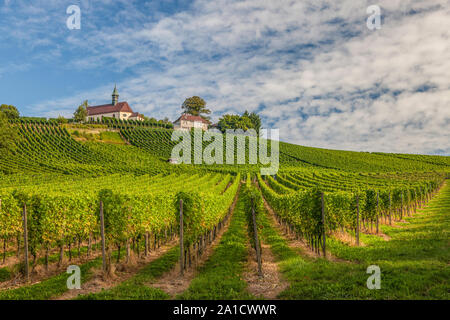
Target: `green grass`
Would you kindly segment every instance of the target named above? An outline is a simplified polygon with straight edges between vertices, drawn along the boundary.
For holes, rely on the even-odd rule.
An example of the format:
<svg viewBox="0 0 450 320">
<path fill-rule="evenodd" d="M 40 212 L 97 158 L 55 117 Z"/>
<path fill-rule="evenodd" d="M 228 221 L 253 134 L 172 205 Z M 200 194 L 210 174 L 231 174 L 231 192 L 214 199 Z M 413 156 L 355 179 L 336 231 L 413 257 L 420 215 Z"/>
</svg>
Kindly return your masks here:
<svg viewBox="0 0 450 320">
<path fill-rule="evenodd" d="M 4 268 L 0 268 L 0 282 L 3 282 L 9 280 L 11 277 L 11 272 L 10 268 L 6 267 L 2 267 Z"/>
<path fill-rule="evenodd" d="M 100 140 L 102 140 L 104 142 L 112 143 L 125 144 L 125 143 L 121 137 L 118 132 L 104 131 L 105 132 L 100 132 Z"/>
<path fill-rule="evenodd" d="M 46 300 L 62 294 L 68 290 L 67 285 L 67 280 L 70 275 L 64 272 L 56 276 L 55 276 L 36 284 L 24 286 L 19 288 L 0 291 L 0 300 Z M 94 267 L 101 267 L 102 263 L 102 258 L 100 257 L 83 264 L 79 266 L 81 271 L 81 279 L 82 283 L 88 280 L 93 274 L 89 271 Z"/>
<path fill-rule="evenodd" d="M 262 217 L 261 221 L 263 225 L 262 234 L 264 239 L 270 246 L 280 266 L 281 271 L 286 279 L 290 282 L 290 287 L 278 296 L 282 299 L 450 299 L 450 285 L 449 287 L 450 271 L 448 264 L 450 257 L 449 247 L 450 197 L 450 185 L 447 185 L 438 197 L 434 198 L 426 209 L 421 210 L 422 214 L 418 214 L 414 217 L 406 219 L 407 223 L 401 228 L 382 226 L 382 230 L 391 237 L 391 241 L 384 241 L 380 237 L 371 235 L 362 235 L 362 240 L 366 246 L 362 247 L 350 247 L 336 240 L 329 239 L 328 246 L 334 255 L 350 262 L 331 262 L 321 258 L 315 259 L 304 256 L 296 249 L 289 247 L 285 239 L 278 234 L 267 217 Z M 369 265 L 378 265 L 381 270 L 381 290 L 367 290 L 366 282 L 369 275 L 365 271 Z"/>
<path fill-rule="evenodd" d="M 195 300 L 202 299 L 206 300 L 223 299 L 255 299 L 246 289 L 247 284 L 242 277 L 247 259 L 248 251 L 247 244 L 245 207 L 246 203 L 245 198 L 240 195 L 228 229 L 224 234 L 219 244 L 211 256 L 200 270 L 198 276 L 193 279 L 188 289 L 176 298 L 181 299 Z"/>
<path fill-rule="evenodd" d="M 12 271 L 10 267 L 0 267 L 0 282 L 2 282 L 6 281 L 10 279 L 12 275 Z M 6 254 L 6 258 L 16 255 L 16 252 L 12 250 L 13 251 L 7 251 Z M 3 259 L 3 253 L 1 253 L 1 255 L 0 259 Z"/>
<path fill-rule="evenodd" d="M 82 300 L 159 300 L 168 299 L 170 296 L 160 289 L 154 288 L 149 285 L 151 281 L 163 275 L 164 273 L 173 268 L 179 259 L 179 248 L 177 245 L 159 258 L 150 263 L 136 274 L 135 276 L 113 288 L 108 290 L 103 290 L 98 293 L 78 296 L 77 299 Z"/>
</svg>

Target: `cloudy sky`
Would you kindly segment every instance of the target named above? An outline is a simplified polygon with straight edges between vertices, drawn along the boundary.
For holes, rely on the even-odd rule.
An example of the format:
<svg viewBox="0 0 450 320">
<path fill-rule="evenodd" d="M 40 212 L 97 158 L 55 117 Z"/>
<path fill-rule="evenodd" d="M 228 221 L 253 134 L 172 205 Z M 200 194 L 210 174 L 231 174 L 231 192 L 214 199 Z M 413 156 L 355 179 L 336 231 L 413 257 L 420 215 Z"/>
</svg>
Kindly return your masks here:
<svg viewBox="0 0 450 320">
<path fill-rule="evenodd" d="M 0 103 L 15 104 L 23 115 L 53 117 L 60 115 L 69 116 L 83 100 L 88 99 L 91 105 L 109 103 L 114 83 L 118 86 L 121 100 L 129 101 L 132 108 L 151 117 L 175 119 L 180 113 L 180 106 L 186 97 L 198 95 L 206 100 L 216 121 L 222 113 L 241 113 L 246 109 L 262 115 L 264 128 L 279 128 L 281 140 L 309 146 L 351 150 L 436 154 L 450 155 L 450 0 L 327 1 L 323 0 L 213 0 L 185 1 L 181 0 L 147 1 L 117 0 L 0 0 Z M 69 30 L 66 25 L 68 5 L 77 4 L 81 10 L 81 30 Z M 366 24 L 369 15 L 366 11 L 371 4 L 381 7 L 381 29 L 369 30 Z"/>
</svg>

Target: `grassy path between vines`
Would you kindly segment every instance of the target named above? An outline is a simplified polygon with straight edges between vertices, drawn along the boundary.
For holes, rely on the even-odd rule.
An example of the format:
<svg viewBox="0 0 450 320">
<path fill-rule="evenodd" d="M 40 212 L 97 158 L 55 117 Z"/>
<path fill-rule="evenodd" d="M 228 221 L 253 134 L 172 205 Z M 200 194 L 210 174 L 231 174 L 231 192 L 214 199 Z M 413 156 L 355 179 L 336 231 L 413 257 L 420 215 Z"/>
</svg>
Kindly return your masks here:
<svg viewBox="0 0 450 320">
<path fill-rule="evenodd" d="M 54 298 L 56 300 L 66 300 L 78 298 L 83 299 L 89 296 L 93 296 L 98 293 L 100 297 L 117 286 L 121 286 L 129 280 L 135 280 L 138 278 L 142 278 L 141 274 L 149 270 L 153 267 L 153 263 L 157 264 L 160 262 L 157 260 L 170 253 L 179 241 L 176 237 L 156 249 L 150 250 L 147 256 L 141 255 L 138 259 L 135 255 L 130 259 L 134 262 L 128 263 L 124 262 L 113 266 L 115 270 L 112 276 L 105 276 L 101 268 L 97 268 L 90 271 L 94 274 L 89 281 L 82 283 L 80 290 L 69 290 L 62 295 Z"/>
<path fill-rule="evenodd" d="M 61 297 L 68 294 L 69 290 L 67 287 L 67 280 L 69 276 L 65 271 L 61 271 L 56 275 L 37 283 L 26 285 L 16 288 L 8 289 L 0 291 L 0 300 L 46 300 Z M 80 267 L 81 275 L 81 280 L 82 286 L 87 283 L 89 284 L 90 282 L 102 267 L 102 259 L 101 255 L 97 257 L 78 265 Z M 116 251 L 112 253 L 112 259 L 117 260 L 117 253 Z M 168 251 L 169 253 L 174 250 L 173 249 Z M 156 255 L 160 254 L 157 250 Z"/>
<path fill-rule="evenodd" d="M 162 276 L 166 272 L 174 267 L 179 260 L 179 246 L 175 246 L 160 257 L 153 261 L 143 268 L 135 275 L 131 278 L 110 289 L 101 291 L 101 292 L 78 296 L 77 299 L 82 300 L 160 300 L 170 298 L 169 295 L 160 289 L 149 286 L 148 284 L 155 279 Z"/>
<path fill-rule="evenodd" d="M 67 285 L 67 279 L 69 275 L 65 272 L 62 273 L 38 283 L 24 286 L 14 289 L 9 289 L 0 291 L 0 300 L 47 300 L 54 296 L 62 294 L 68 290 Z M 101 267 L 102 263 L 102 257 L 97 257 L 79 266 L 81 271 L 81 279 L 82 283 L 88 280 L 92 276 L 91 269 Z"/>
<path fill-rule="evenodd" d="M 450 258 L 449 241 L 450 219 L 450 185 L 447 183 L 433 200 L 413 217 L 405 218 L 406 222 L 400 227 L 381 226 L 382 231 L 392 238 L 388 242 L 377 236 L 363 234 L 362 239 L 367 246 L 361 247 L 352 247 L 332 238 L 327 241 L 328 247 L 337 258 L 351 261 L 354 263 L 328 261 L 322 258 L 315 258 L 302 253 L 300 249 L 290 247 L 287 240 L 280 235 L 272 218 L 267 215 L 261 219 L 263 225 L 262 234 L 263 238 L 271 247 L 280 265 L 281 272 L 290 283 L 290 287 L 278 296 L 282 299 L 450 299 L 450 285 L 449 287 L 450 271 L 448 265 Z M 365 273 L 369 265 L 378 265 L 381 270 L 381 290 L 369 290 L 365 284 L 370 274 Z"/>
<path fill-rule="evenodd" d="M 244 207 L 247 203 L 241 193 L 239 197 L 228 229 L 224 234 L 219 244 L 212 255 L 200 269 L 198 274 L 192 281 L 188 289 L 183 293 L 175 297 L 178 299 L 187 299 L 192 300 L 203 299 L 207 300 L 222 299 L 255 299 L 247 290 L 247 284 L 243 279 L 243 275 L 247 261 L 248 249 L 247 244 L 248 240 L 246 231 L 247 229 L 245 212 Z"/>
</svg>

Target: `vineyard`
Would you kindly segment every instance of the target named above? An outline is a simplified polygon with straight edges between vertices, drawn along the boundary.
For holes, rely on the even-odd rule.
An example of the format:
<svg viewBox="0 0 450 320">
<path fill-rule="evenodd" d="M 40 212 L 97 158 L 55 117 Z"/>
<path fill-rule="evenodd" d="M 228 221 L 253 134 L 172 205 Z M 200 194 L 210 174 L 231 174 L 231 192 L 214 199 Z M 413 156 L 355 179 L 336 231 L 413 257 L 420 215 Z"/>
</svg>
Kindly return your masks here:
<svg viewBox="0 0 450 320">
<path fill-rule="evenodd" d="M 25 120 L 12 123 L 19 135 L 13 154 L 0 154 L 0 299 L 54 299 L 58 298 L 99 299 L 231 299 L 274 298 L 299 299 L 418 298 L 449 299 L 448 240 L 450 205 L 450 157 L 356 152 L 319 149 L 280 142 L 280 169 L 275 176 L 260 175 L 261 163 L 251 164 L 248 155 L 245 163 L 224 165 L 190 164 L 173 165 L 167 162 L 177 141 L 171 141 L 173 129 L 157 121 L 143 124 L 105 120 L 103 129 L 120 136 L 124 144 L 79 140 L 74 134 L 76 127 L 43 120 Z M 364 289 L 365 267 L 376 262 L 387 274 L 385 291 Z M 84 286 L 78 294 L 66 288 L 66 268 L 74 264 L 80 266 Z M 390 274 L 400 275 L 401 270 L 410 272 L 414 279 L 422 279 L 420 284 L 405 282 L 399 290 Z M 274 292 L 251 288 L 265 286 L 265 278 L 284 279 L 270 285 Z M 358 281 L 352 284 L 349 276 L 335 276 L 336 271 L 352 273 Z M 246 156 L 250 150 L 249 139 L 243 138 Z M 204 142 L 199 146 L 191 145 L 203 152 L 209 143 Z M 266 268 L 269 259 L 277 268 Z M 424 261 L 410 262 L 420 255 Z"/>
<path fill-rule="evenodd" d="M 129 146 L 124 146 L 94 143 L 80 143 L 73 138 L 65 127 L 46 125 L 27 124 L 16 125 L 19 136 L 16 149 L 12 155 L 0 155 L 0 172 L 7 174 L 29 174 L 56 173 L 66 175 L 88 176 L 108 174 L 123 172 L 134 172 L 138 174 L 151 173 L 157 173 L 168 168 L 166 164 L 157 160 L 154 156 L 140 149 Z M 154 164 L 149 168 L 148 163 Z"/>
<path fill-rule="evenodd" d="M 334 174 L 319 174 L 314 173 L 280 175 L 278 181 L 269 176 L 265 181 L 258 174 L 258 183 L 265 198 L 276 213 L 279 221 L 301 237 L 305 237 L 312 250 L 323 250 L 325 256 L 325 235 L 340 230 L 347 230 L 357 238 L 362 224 L 364 229 L 373 229 L 374 225 L 378 231 L 378 225 L 380 221 L 392 223 L 393 220 L 402 220 L 403 216 L 409 216 L 428 201 L 432 195 L 445 181 L 445 175 L 421 175 L 403 180 L 399 177 L 395 176 L 380 177 L 372 176 L 366 178 Z M 297 214 L 302 211 L 302 215 Z"/>
</svg>

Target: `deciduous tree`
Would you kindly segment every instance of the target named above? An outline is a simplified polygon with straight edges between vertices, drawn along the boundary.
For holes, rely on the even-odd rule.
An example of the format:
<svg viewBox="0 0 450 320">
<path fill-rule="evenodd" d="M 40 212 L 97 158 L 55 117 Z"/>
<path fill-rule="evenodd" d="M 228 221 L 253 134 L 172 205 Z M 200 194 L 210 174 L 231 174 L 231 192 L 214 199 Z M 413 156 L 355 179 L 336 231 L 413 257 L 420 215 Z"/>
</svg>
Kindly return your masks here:
<svg viewBox="0 0 450 320">
<path fill-rule="evenodd" d="M 74 120 L 77 122 L 83 122 L 86 120 L 87 114 L 88 101 L 86 100 L 85 100 L 82 105 L 80 105 L 74 113 Z"/>
<path fill-rule="evenodd" d="M 57 121 L 59 124 L 64 124 L 68 122 L 68 120 L 62 116 L 60 116 L 62 115 L 58 116 Z"/>
<path fill-rule="evenodd" d="M 218 123 L 218 128 L 223 132 L 228 129 L 241 129 L 245 131 L 250 129 L 254 129 L 259 132 L 261 125 L 261 120 L 259 116 L 255 113 L 249 113 L 246 110 L 242 116 L 236 115 L 232 115 L 228 114 L 221 117 Z"/>
<path fill-rule="evenodd" d="M 15 106 L 11 105 L 2 104 L 0 107 L 0 112 L 1 112 L 9 119 L 18 119 L 20 116 L 20 114 L 18 110 Z"/>
<path fill-rule="evenodd" d="M 205 116 L 205 114 L 210 114 L 211 110 L 207 109 L 205 100 L 200 97 L 196 96 L 192 96 L 194 97 L 187 98 L 182 105 L 182 109 L 184 110 L 184 113 L 189 114 L 196 116 L 200 116 L 205 119 L 209 121 L 209 117 Z"/>
<path fill-rule="evenodd" d="M 261 119 L 259 115 L 253 112 L 249 114 L 248 115 L 248 111 L 247 110 L 244 114 L 244 116 L 248 117 L 253 125 L 253 127 L 259 134 L 259 131 L 261 127 Z"/>
<path fill-rule="evenodd" d="M 219 130 L 223 132 L 228 129 L 241 129 L 245 131 L 246 131 L 253 128 L 253 124 L 252 123 L 248 117 L 242 117 L 238 115 L 224 115 L 219 119 L 218 126 Z"/>
</svg>

